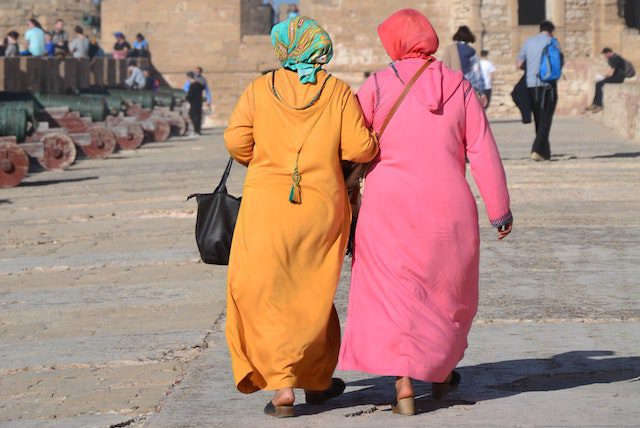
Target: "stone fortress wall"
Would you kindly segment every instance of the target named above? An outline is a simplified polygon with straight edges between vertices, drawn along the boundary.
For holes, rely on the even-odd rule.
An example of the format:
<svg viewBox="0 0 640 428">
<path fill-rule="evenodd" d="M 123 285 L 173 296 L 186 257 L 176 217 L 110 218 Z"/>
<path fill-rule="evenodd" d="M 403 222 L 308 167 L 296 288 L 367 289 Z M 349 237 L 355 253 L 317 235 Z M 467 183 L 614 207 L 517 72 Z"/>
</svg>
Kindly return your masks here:
<svg viewBox="0 0 640 428">
<path fill-rule="evenodd" d="M 99 8 L 93 0 L 0 0 L 0 33 L 3 37 L 10 31 L 14 30 L 20 33 L 21 40 L 27 28 L 26 20 L 34 16 L 42 24 L 45 29 L 52 29 L 55 23 L 56 19 L 61 18 L 67 23 L 67 31 L 71 34 L 75 25 L 81 25 L 84 15 L 99 16 L 100 12 Z"/>
<path fill-rule="evenodd" d="M 175 86 L 183 85 L 185 71 L 199 65 L 203 66 L 213 92 L 215 108 L 212 118 L 214 124 L 224 124 L 238 96 L 251 79 L 278 66 L 267 34 L 256 34 L 263 25 L 264 12 L 261 0 L 110 0 L 102 0 L 102 44 L 108 49 L 113 43 L 112 32 L 123 31 L 131 37 L 139 31 L 146 35 L 151 45 L 153 63 L 167 81 Z M 508 94 L 520 76 L 514 65 L 519 48 L 526 37 L 538 33 L 537 25 L 519 25 L 518 0 L 300 0 L 301 13 L 315 18 L 328 30 L 334 40 L 336 55 L 329 69 L 357 88 L 369 73 L 385 66 L 389 61 L 377 38 L 376 27 L 386 17 L 399 8 L 412 7 L 422 11 L 430 18 L 439 34 L 442 46 L 450 42 L 452 34 L 459 25 L 468 24 L 478 37 L 475 49 L 488 48 L 498 69 L 495 77 L 494 98 L 490 112 L 492 116 L 513 116 L 517 114 Z M 558 37 L 567 55 L 565 78 L 559 82 L 560 95 L 559 113 L 576 114 L 588 104 L 592 95 L 594 74 L 606 71 L 606 65 L 598 54 L 603 46 L 610 46 L 635 63 L 640 65 L 640 35 L 637 29 L 628 29 L 619 14 L 620 0 L 546 0 L 546 17 L 556 24 Z"/>
</svg>

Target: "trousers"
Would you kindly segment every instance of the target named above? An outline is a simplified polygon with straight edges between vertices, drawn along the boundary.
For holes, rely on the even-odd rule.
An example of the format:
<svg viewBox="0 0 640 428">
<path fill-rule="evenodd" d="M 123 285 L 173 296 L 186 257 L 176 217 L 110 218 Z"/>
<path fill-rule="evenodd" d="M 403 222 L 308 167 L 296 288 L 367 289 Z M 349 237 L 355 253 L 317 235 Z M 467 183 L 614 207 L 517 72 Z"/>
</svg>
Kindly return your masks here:
<svg viewBox="0 0 640 428">
<path fill-rule="evenodd" d="M 620 79 L 619 77 L 612 76 L 604 79 L 596 83 L 595 88 L 595 92 L 594 99 L 592 104 L 598 106 L 603 106 L 603 86 L 608 83 L 622 83 L 624 80 L 624 78 Z"/>
<path fill-rule="evenodd" d="M 544 86 L 540 86 L 528 89 L 531 107 L 534 117 L 536 136 L 532 147 L 532 151 L 537 153 L 547 160 L 551 158 L 551 152 L 549 138 L 552 123 L 557 103 L 557 85 L 555 83 Z"/>
</svg>

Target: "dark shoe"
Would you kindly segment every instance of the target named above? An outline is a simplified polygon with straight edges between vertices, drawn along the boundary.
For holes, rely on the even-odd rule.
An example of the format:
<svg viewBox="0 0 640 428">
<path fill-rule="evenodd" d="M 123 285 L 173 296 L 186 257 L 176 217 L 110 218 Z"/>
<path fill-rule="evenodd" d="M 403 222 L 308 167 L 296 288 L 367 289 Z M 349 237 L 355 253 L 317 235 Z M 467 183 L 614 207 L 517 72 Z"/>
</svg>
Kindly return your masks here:
<svg viewBox="0 0 640 428">
<path fill-rule="evenodd" d="M 407 397 L 397 401 L 396 404 L 392 406 L 392 411 L 394 414 L 398 414 L 406 416 L 411 416 L 416 414 L 415 405 L 415 397 Z"/>
<path fill-rule="evenodd" d="M 461 376 L 457 371 L 453 371 L 450 382 L 440 383 L 432 383 L 432 398 L 435 400 L 440 400 L 444 398 L 447 394 L 454 390 L 458 388 L 461 380 Z"/>
<path fill-rule="evenodd" d="M 341 379 L 337 378 L 333 378 L 331 387 L 330 387 L 324 391 L 319 392 L 305 391 L 306 402 L 307 404 L 316 405 L 322 404 L 331 399 L 342 395 L 346 387 L 345 382 Z"/>
<path fill-rule="evenodd" d="M 275 406 L 270 400 L 264 408 L 265 414 L 279 418 L 294 417 L 294 409 L 293 405 Z"/>
</svg>

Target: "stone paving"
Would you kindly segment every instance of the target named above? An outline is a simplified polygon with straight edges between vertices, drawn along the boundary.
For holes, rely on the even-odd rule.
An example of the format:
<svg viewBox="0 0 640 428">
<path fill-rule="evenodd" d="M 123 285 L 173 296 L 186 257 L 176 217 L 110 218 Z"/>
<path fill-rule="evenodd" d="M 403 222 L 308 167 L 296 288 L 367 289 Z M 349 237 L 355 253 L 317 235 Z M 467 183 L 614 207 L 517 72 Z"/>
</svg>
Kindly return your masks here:
<svg viewBox="0 0 640 428">
<path fill-rule="evenodd" d="M 552 132 L 554 160 L 536 164 L 527 159 L 533 128 L 508 120 L 493 123 L 507 171 L 516 221 L 513 234 L 504 242 L 498 242 L 480 206 L 482 226 L 481 302 L 467 354 L 460 366 L 464 384 L 442 403 L 429 400 L 428 384 L 419 384 L 419 415 L 407 418 L 392 416 L 389 405 L 393 400 L 392 379 L 355 373 L 339 373 L 349 384 L 345 395 L 321 407 L 297 406 L 299 418 L 277 421 L 260 413 L 270 394 L 241 395 L 233 387 L 224 336 L 225 268 L 200 264 L 193 238 L 195 203 L 183 201 L 189 193 L 213 189 L 227 160 L 219 129 L 196 141 L 175 139 L 101 161 L 83 160 L 66 172 L 34 173 L 22 186 L 0 192 L 0 227 L 5 231 L 0 246 L 0 426 L 20 427 L 43 426 L 77 427 L 104 426 L 428 426 L 636 426 L 640 417 L 640 263 L 640 146 L 620 138 L 595 123 L 580 119 L 558 119 Z M 344 321 L 349 276 L 347 262 L 335 302 Z M 229 191 L 239 193 L 244 172 L 238 166 L 232 174 Z"/>
</svg>

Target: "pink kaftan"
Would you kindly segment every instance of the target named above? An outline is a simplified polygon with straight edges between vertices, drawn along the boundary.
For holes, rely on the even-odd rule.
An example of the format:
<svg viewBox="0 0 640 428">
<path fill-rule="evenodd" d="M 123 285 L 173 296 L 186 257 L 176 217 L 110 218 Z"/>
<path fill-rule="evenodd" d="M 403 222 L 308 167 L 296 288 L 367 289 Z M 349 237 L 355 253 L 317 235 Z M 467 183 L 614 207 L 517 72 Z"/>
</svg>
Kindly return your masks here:
<svg viewBox="0 0 640 428">
<path fill-rule="evenodd" d="M 405 376 L 424 381 L 443 382 L 462 358 L 467 344 L 467 336 L 478 306 L 479 242 L 478 219 L 476 201 L 465 178 L 466 156 L 493 225 L 500 226 L 511 218 L 505 174 L 495 142 L 483 109 L 470 85 L 459 72 L 452 71 L 435 61 L 418 80 L 389 124 L 380 143 L 380 156 L 373 163 L 367 177 L 357 226 L 347 323 L 339 361 L 339 369 L 356 370 L 382 375 Z M 357 94 L 368 125 L 378 131 L 404 86 L 424 62 L 420 57 L 402 60 L 370 77 Z"/>
</svg>

